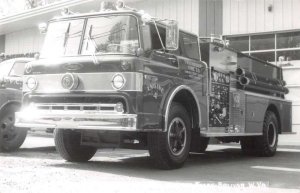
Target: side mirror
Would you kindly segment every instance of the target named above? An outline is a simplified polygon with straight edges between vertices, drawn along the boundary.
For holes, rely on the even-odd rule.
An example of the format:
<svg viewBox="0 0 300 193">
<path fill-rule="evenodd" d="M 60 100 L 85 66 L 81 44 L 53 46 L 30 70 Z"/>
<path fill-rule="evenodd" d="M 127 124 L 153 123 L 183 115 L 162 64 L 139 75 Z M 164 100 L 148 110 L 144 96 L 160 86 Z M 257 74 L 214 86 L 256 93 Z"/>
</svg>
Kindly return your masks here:
<svg viewBox="0 0 300 193">
<path fill-rule="evenodd" d="M 38 26 L 40 33 L 41 34 L 45 34 L 47 31 L 47 23 L 40 23 Z"/>
<path fill-rule="evenodd" d="M 166 23 L 166 49 L 169 50 L 177 50 L 179 45 L 179 33 L 178 22 L 173 20 L 168 20 Z"/>
</svg>

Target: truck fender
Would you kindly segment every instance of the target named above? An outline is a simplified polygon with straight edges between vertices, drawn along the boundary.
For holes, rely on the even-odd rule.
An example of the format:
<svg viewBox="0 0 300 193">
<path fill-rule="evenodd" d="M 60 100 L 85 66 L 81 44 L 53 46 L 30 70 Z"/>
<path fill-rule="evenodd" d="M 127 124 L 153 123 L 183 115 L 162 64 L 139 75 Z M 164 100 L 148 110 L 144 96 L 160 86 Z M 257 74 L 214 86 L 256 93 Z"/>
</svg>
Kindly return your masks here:
<svg viewBox="0 0 300 193">
<path fill-rule="evenodd" d="M 178 86 L 172 90 L 170 92 L 166 100 L 165 99 L 165 104 L 163 112 L 164 120 L 163 128 L 163 132 L 165 132 L 167 131 L 168 123 L 168 117 L 171 105 L 176 95 L 181 91 L 187 91 L 192 96 L 195 101 L 197 108 L 198 115 L 199 125 L 196 126 L 200 128 L 201 122 L 201 112 L 200 108 L 199 101 L 196 94 L 195 93 L 189 86 L 185 85 L 180 85 Z M 195 125 L 194 126 L 195 128 Z"/>
</svg>

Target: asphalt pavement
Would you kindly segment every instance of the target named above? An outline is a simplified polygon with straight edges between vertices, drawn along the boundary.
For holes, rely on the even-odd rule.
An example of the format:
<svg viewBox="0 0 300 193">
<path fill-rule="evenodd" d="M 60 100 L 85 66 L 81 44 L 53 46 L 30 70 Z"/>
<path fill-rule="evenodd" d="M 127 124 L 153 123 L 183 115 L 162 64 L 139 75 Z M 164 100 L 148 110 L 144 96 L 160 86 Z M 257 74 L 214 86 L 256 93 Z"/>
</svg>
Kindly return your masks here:
<svg viewBox="0 0 300 193">
<path fill-rule="evenodd" d="M 179 192 L 253 192 L 300 192 L 300 140 L 299 135 L 281 135 L 279 139 L 279 147 L 276 155 L 270 158 L 246 156 L 242 154 L 238 144 L 217 144 L 209 145 L 207 152 L 203 154 L 191 154 L 184 167 L 178 170 L 164 171 L 154 168 L 149 159 L 148 151 L 116 149 L 105 149 L 99 150 L 92 160 L 86 163 L 72 163 L 64 161 L 58 154 L 55 149 L 53 139 L 51 134 L 43 134 L 35 133 L 29 135 L 24 144 L 19 151 L 11 153 L 0 153 L 0 193 L 29 192 L 146 192 L 170 192 L 174 193 Z"/>
</svg>

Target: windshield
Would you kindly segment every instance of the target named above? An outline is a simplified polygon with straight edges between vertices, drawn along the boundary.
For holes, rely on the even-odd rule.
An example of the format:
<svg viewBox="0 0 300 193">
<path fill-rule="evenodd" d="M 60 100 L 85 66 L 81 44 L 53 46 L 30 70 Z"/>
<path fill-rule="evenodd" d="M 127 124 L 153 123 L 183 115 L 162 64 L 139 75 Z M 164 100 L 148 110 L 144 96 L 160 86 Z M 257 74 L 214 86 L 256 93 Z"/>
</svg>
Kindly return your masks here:
<svg viewBox="0 0 300 193">
<path fill-rule="evenodd" d="M 135 54 L 136 50 L 139 46 L 139 41 L 137 19 L 132 16 L 111 15 L 109 16 L 103 16 L 83 19 L 76 19 L 65 21 L 61 21 L 51 22 L 48 27 L 47 33 L 41 54 L 41 58 L 57 57 L 64 56 L 74 56 L 79 54 L 86 55 L 109 54 Z M 84 22 L 87 19 L 86 27 L 84 28 Z M 81 40 L 84 33 L 83 41 Z M 85 32 L 82 31 L 85 29 Z"/>
<path fill-rule="evenodd" d="M 73 20 L 53 22 L 49 24 L 47 34 L 45 38 L 45 40 L 41 53 L 41 58 L 45 58 L 54 57 L 64 56 L 77 55 L 79 51 L 80 42 L 83 31 L 84 19 L 75 19 L 77 20 Z"/>
<path fill-rule="evenodd" d="M 135 54 L 136 49 L 139 47 L 138 34 L 138 30 L 137 21 L 135 17 L 131 16 L 125 16 L 114 15 L 110 16 L 106 16 L 95 18 L 89 18 L 87 24 L 83 44 L 82 50 L 82 54 L 103 54 L 112 53 L 131 54 Z"/>
</svg>

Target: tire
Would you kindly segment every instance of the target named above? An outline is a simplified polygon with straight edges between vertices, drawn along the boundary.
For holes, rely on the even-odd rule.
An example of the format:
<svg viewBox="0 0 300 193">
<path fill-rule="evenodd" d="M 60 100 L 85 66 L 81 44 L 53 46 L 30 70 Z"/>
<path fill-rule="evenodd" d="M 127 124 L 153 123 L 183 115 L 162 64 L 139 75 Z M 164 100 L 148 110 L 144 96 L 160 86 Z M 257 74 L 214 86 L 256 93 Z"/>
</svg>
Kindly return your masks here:
<svg viewBox="0 0 300 193">
<path fill-rule="evenodd" d="M 156 167 L 167 170 L 171 169 L 175 169 L 179 168 L 183 166 L 189 154 L 191 139 L 191 123 L 187 112 L 185 108 L 180 104 L 176 103 L 172 103 L 169 114 L 168 121 L 168 128 L 167 132 L 157 133 L 148 133 L 148 147 L 151 159 L 153 160 Z"/>
<path fill-rule="evenodd" d="M 89 146 L 83 146 L 79 143 L 81 143 L 81 133 L 76 131 L 60 129 L 55 129 L 54 132 L 54 138 L 56 149 L 64 160 L 72 162 L 84 162 L 90 160 L 95 154 L 98 148 Z"/>
<path fill-rule="evenodd" d="M 197 153 L 204 153 L 206 150 L 208 146 L 210 138 L 206 137 L 200 137 L 200 139 L 197 150 Z"/>
<path fill-rule="evenodd" d="M 200 153 L 204 153 L 206 150 L 208 146 L 210 139 L 209 137 L 201 137 L 199 132 L 192 131 L 192 136 L 191 147 L 190 152 Z"/>
<path fill-rule="evenodd" d="M 255 152 L 255 137 L 242 137 L 240 140 L 241 147 L 242 151 L 245 155 L 253 155 Z"/>
<path fill-rule="evenodd" d="M 10 105 L 6 107 L 5 107 L 0 114 L 0 152 L 8 152 L 17 150 L 24 142 L 26 138 L 27 134 L 27 129 L 21 128 L 23 129 L 18 129 L 18 128 L 14 126 L 15 120 L 15 112 L 19 109 L 17 105 Z"/>
<path fill-rule="evenodd" d="M 273 112 L 269 111 L 267 111 L 264 119 L 263 128 L 263 135 L 261 136 L 255 137 L 256 154 L 259 156 L 268 157 L 274 156 L 276 153 L 278 141 L 278 130 L 279 126 L 278 125 L 278 121 L 276 116 Z"/>
<path fill-rule="evenodd" d="M 265 115 L 264 121 L 263 124 L 263 135 L 259 136 L 251 137 L 245 137 L 241 139 L 241 146 L 242 150 L 245 154 L 252 155 L 267 157 L 270 157 L 275 155 L 277 149 L 278 139 L 278 121 L 276 116 L 273 112 L 269 111 L 267 111 Z"/>
</svg>

